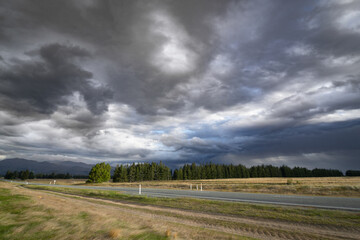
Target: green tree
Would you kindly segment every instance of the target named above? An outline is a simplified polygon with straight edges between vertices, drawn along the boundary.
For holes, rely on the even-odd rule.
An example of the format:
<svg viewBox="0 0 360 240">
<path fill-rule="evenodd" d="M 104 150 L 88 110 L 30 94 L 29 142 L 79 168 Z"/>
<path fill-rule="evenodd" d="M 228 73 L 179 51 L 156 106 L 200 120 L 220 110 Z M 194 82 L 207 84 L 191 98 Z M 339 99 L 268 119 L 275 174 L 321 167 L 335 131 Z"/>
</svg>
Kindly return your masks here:
<svg viewBox="0 0 360 240">
<path fill-rule="evenodd" d="M 126 166 L 121 165 L 117 165 L 114 172 L 113 178 L 113 182 L 126 182 L 128 181 L 127 174 L 127 170 Z"/>
<path fill-rule="evenodd" d="M 136 179 L 136 166 L 134 162 L 128 169 L 128 176 L 129 176 L 128 178 L 130 182 L 134 182 Z"/>
<path fill-rule="evenodd" d="M 110 176 L 111 166 L 109 165 L 104 162 L 96 164 L 91 170 L 87 181 L 87 182 L 92 183 L 98 183 L 105 182 L 110 180 Z"/>
<path fill-rule="evenodd" d="M 30 170 L 24 170 L 26 171 L 21 171 L 20 174 L 20 179 L 24 180 L 29 179 L 30 172 L 28 171 Z"/>
<path fill-rule="evenodd" d="M 346 176 L 360 176 L 360 170 L 347 170 L 346 172 Z"/>
<path fill-rule="evenodd" d="M 113 180 L 113 182 L 118 182 L 122 181 L 119 179 L 121 179 L 121 175 L 123 167 L 122 164 L 119 168 L 119 165 L 117 165 L 114 171 Z"/>
<path fill-rule="evenodd" d="M 181 167 L 178 171 L 178 174 L 176 180 L 183 180 L 184 179 L 183 176 L 183 171 Z"/>
<path fill-rule="evenodd" d="M 6 173 L 4 178 L 7 179 L 15 179 L 15 174 L 12 172 L 8 170 Z"/>
</svg>

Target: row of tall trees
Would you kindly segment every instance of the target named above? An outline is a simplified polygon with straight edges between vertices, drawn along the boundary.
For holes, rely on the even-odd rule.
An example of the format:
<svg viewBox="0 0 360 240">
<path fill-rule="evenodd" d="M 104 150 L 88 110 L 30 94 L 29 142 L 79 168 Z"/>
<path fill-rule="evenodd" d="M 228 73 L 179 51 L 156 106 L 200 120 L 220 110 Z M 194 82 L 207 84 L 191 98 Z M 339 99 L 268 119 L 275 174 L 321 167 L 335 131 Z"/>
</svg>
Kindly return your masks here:
<svg viewBox="0 0 360 240">
<path fill-rule="evenodd" d="M 174 170 L 173 172 L 160 161 L 160 164 L 154 163 L 146 163 L 127 165 L 118 165 L 115 169 L 113 177 L 113 182 L 129 182 L 140 181 L 163 180 L 184 180 L 207 179 L 234 178 L 245 178 L 268 177 L 320 177 L 343 176 L 342 171 L 331 169 L 321 169 L 317 168 L 312 170 L 306 168 L 298 167 L 291 168 L 284 165 L 280 167 L 269 165 L 259 165 L 248 168 L 243 165 L 230 165 L 207 163 L 208 164 L 197 165 L 194 163 L 190 165 L 186 163 L 184 166 Z"/>
<path fill-rule="evenodd" d="M 316 168 L 312 170 L 301 167 L 297 167 L 291 168 L 284 165 L 280 167 L 269 165 L 259 165 L 248 168 L 243 165 L 229 165 L 208 163 L 199 165 L 194 164 L 186 164 L 173 172 L 161 162 L 159 163 L 144 163 L 128 165 L 117 165 L 113 175 L 113 182 L 133 182 L 140 181 L 163 180 L 185 180 L 208 179 L 235 178 L 277 177 L 324 177 L 343 176 L 342 171 L 331 169 L 322 169 Z M 88 182 L 102 182 L 110 180 L 111 165 L 104 163 L 99 163 L 92 168 L 88 176 L 71 176 L 69 173 L 65 174 L 34 174 L 34 172 L 28 170 L 22 171 L 8 171 L 5 175 L 5 179 L 27 179 L 42 178 L 59 179 L 82 178 L 88 178 Z M 360 176 L 360 171 L 356 170 L 348 170 L 345 176 Z"/>
<path fill-rule="evenodd" d="M 4 178 L 7 179 L 18 179 L 18 178 L 23 180 L 30 179 L 34 179 L 35 177 L 35 176 L 34 172 L 28 170 L 22 171 L 16 171 L 12 172 L 8 170 L 5 175 Z"/>
<path fill-rule="evenodd" d="M 360 176 L 360 170 L 349 170 L 347 171 L 346 172 L 346 176 Z"/>
<path fill-rule="evenodd" d="M 172 174 L 171 170 L 161 162 L 158 164 L 154 162 L 150 164 L 148 163 L 143 163 L 137 164 L 133 163 L 132 165 L 117 165 L 114 172 L 113 178 L 113 182 L 129 182 L 140 181 L 163 180 L 172 180 Z"/>
<path fill-rule="evenodd" d="M 194 163 L 190 165 L 186 164 L 178 169 L 174 170 L 173 176 L 172 178 L 176 180 L 210 179 L 227 178 L 243 178 L 270 177 L 320 177 L 343 176 L 342 172 L 338 170 L 328 169 L 317 169 L 310 170 L 306 168 L 298 167 L 291 168 L 284 165 L 280 167 L 269 165 L 261 165 L 255 166 L 248 168 L 241 164 L 237 165 L 223 165 L 210 163 L 199 165 Z"/>
<path fill-rule="evenodd" d="M 72 179 L 70 178 L 81 179 L 88 178 L 88 176 L 80 175 L 70 175 L 69 173 L 63 174 L 65 173 L 54 173 L 48 174 L 38 173 L 36 174 L 32 171 L 27 170 L 21 171 L 10 171 L 8 170 L 5 175 L 4 178 L 7 179 L 19 179 L 23 180 L 30 179 Z"/>
</svg>

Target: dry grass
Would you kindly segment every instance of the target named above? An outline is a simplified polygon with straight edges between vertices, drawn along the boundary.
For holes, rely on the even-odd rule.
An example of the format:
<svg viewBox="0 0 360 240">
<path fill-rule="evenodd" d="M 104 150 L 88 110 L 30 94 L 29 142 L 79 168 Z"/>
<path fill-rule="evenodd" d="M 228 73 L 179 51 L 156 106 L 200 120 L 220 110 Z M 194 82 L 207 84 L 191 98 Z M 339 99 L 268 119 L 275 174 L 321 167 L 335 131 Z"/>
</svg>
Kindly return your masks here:
<svg viewBox="0 0 360 240">
<path fill-rule="evenodd" d="M 234 234 L 221 232 L 170 222 L 153 214 L 143 214 L 140 212 L 136 214 L 130 210 L 104 204 L 100 204 L 87 200 L 76 199 L 69 197 L 58 196 L 53 194 L 20 188 L 12 184 L 0 182 L 0 239 L 65 239 L 166 239 L 227 239 L 231 238 L 240 239 L 250 239 Z"/>
<path fill-rule="evenodd" d="M 106 199 L 128 203 L 132 203 L 150 206 L 156 206 L 195 211 L 198 213 L 203 213 L 222 214 L 240 217 L 244 217 L 259 218 L 273 220 L 278 220 L 295 223 L 304 223 L 320 225 L 328 225 L 332 227 L 352 227 L 360 224 L 360 215 L 352 212 L 344 211 L 330 210 L 307 208 L 283 206 L 264 205 L 238 202 L 225 202 L 201 199 L 185 198 L 178 199 L 174 198 L 162 198 L 134 195 L 129 195 L 116 191 L 97 190 L 85 189 L 72 189 L 68 188 L 35 186 L 27 186 L 27 188 L 42 190 L 49 190 L 53 192 L 70 194 L 77 196 L 89 197 L 97 199 Z"/>
<path fill-rule="evenodd" d="M 0 239 L 117 239 L 122 232 L 124 239 L 139 239 L 138 236 L 147 235 L 154 237 L 154 239 L 167 239 L 164 234 L 157 231 L 143 221 L 134 222 L 129 220 L 130 216 L 116 215 L 108 210 L 104 211 L 92 205 L 75 202 L 72 200 L 51 196 L 47 194 L 39 194 L 31 191 L 20 189 L 0 183 L 1 196 L 9 196 L 8 201 L 1 199 L 0 222 L 1 229 L 5 231 L 0 231 Z"/>
<path fill-rule="evenodd" d="M 121 229 L 114 229 L 110 230 L 109 234 L 110 238 L 115 239 L 119 238 L 121 233 Z"/>
<path fill-rule="evenodd" d="M 360 177 L 325 177 L 321 178 L 258 178 L 236 179 L 222 179 L 200 180 L 176 181 L 149 181 L 141 182 L 143 188 L 149 188 L 183 189 L 189 190 L 191 184 L 193 190 L 200 189 L 200 183 L 203 187 L 203 190 L 212 191 L 244 192 L 261 193 L 292 194 L 328 196 L 337 196 L 360 197 Z M 138 182 L 134 183 L 111 183 L 95 184 L 93 185 L 124 187 L 138 187 Z"/>
<path fill-rule="evenodd" d="M 78 198 L 86 201 L 120 207 L 134 218 L 141 215 L 141 219 L 151 219 L 153 228 L 161 232 L 164 236 L 169 238 L 200 239 L 219 239 L 216 232 L 229 233 L 234 233 L 264 239 L 358 239 L 357 237 L 360 232 L 359 226 L 360 216 L 358 213 L 350 212 L 284 207 L 233 203 L 203 200 L 189 199 L 169 199 L 128 196 L 109 191 L 77 190 L 71 189 L 63 189 L 74 194 L 77 192 L 85 197 L 78 197 L 78 195 L 64 195 L 70 198 Z M 96 199 L 86 197 L 86 192 L 90 196 L 107 198 L 112 200 Z M 198 228 L 196 233 L 189 226 Z M 58 191 L 63 188 L 50 188 L 53 190 Z M 215 232 L 209 232 L 209 229 L 216 230 Z M 174 222 L 177 227 L 170 226 Z M 135 202 L 131 205 L 129 201 Z M 221 238 L 226 238 L 223 234 Z M 181 229 L 177 228 L 181 225 Z"/>
<path fill-rule="evenodd" d="M 191 184 L 193 190 L 200 189 L 200 184 L 203 184 L 203 190 L 212 191 L 244 192 L 259 193 L 292 194 L 327 196 L 337 196 L 360 197 L 360 177 L 323 177 L 321 178 L 252 178 L 230 179 L 193 180 L 181 181 L 145 181 L 141 183 L 143 188 L 154 188 L 177 189 L 189 190 Z M 86 180 L 82 179 L 61 179 L 56 181 L 57 184 L 62 185 L 84 185 Z M 111 183 L 93 184 L 94 185 L 120 187 L 138 187 L 139 182 L 127 183 Z M 28 182 L 43 183 L 48 184 L 52 180 L 44 179 L 35 179 Z"/>
<path fill-rule="evenodd" d="M 56 179 L 56 184 L 59 185 L 80 185 L 85 183 L 87 179 Z M 51 182 L 52 184 L 54 179 L 29 179 L 28 182 L 35 183 L 49 184 Z"/>
</svg>

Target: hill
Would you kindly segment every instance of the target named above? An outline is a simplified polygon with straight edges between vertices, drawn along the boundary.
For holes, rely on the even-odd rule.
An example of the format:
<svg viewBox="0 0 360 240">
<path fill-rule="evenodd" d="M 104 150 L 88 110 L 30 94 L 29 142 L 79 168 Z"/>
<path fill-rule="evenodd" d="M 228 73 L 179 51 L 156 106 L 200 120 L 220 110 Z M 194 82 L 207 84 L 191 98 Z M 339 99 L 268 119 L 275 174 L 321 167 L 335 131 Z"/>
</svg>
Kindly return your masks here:
<svg viewBox="0 0 360 240">
<path fill-rule="evenodd" d="M 4 175 L 7 170 L 14 171 L 19 171 L 27 169 L 36 173 L 50 174 L 54 172 L 55 173 L 68 173 L 72 175 L 88 175 L 92 165 L 80 162 L 64 161 L 49 162 L 47 161 L 41 162 L 37 161 L 18 158 L 11 159 L 7 159 L 0 161 L 0 175 Z"/>
</svg>

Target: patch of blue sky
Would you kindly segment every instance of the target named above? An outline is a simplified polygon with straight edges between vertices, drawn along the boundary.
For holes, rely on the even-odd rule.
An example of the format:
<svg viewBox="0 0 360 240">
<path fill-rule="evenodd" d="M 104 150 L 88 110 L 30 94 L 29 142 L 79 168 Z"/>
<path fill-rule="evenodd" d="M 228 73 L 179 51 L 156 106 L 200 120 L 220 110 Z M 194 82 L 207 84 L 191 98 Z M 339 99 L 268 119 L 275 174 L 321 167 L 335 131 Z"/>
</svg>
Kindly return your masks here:
<svg viewBox="0 0 360 240">
<path fill-rule="evenodd" d="M 150 133 L 153 134 L 159 135 L 167 133 L 168 132 L 164 129 L 165 130 L 151 130 Z"/>
<path fill-rule="evenodd" d="M 243 86 L 242 89 L 246 91 L 246 94 L 247 92 L 249 96 L 255 97 L 259 96 L 263 93 L 262 89 L 258 88 Z"/>
</svg>

